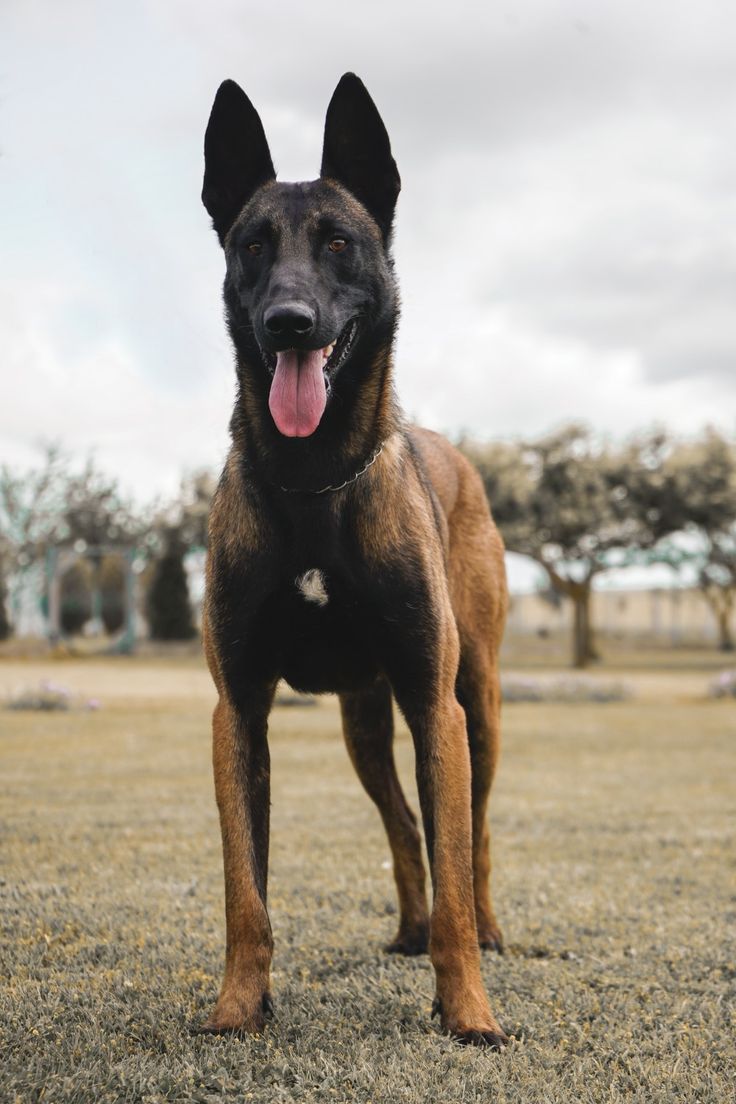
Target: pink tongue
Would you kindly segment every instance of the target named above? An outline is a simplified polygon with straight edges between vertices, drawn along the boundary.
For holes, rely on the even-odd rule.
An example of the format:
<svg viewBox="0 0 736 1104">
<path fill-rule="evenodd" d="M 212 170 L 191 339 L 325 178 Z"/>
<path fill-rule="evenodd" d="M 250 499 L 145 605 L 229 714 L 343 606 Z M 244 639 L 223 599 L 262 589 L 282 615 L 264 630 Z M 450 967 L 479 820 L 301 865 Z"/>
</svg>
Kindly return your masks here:
<svg viewBox="0 0 736 1104">
<path fill-rule="evenodd" d="M 269 407 L 275 423 L 281 434 L 290 437 L 304 437 L 312 435 L 319 424 L 326 405 L 326 389 L 323 371 L 324 357 L 321 349 L 305 352 L 290 350 L 277 353 L 277 362 L 269 396 Z"/>
</svg>

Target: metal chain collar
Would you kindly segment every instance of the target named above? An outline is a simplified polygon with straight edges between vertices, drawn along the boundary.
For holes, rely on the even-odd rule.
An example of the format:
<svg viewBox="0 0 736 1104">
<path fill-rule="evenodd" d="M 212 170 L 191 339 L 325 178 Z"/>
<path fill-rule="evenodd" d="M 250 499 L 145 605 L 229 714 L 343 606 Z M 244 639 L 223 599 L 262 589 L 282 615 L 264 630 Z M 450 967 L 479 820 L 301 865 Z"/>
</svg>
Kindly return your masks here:
<svg viewBox="0 0 736 1104">
<path fill-rule="evenodd" d="M 338 491 L 353 483 L 371 467 L 376 461 L 384 449 L 385 441 L 378 446 L 369 459 L 361 469 L 352 476 L 341 483 L 336 485 L 328 485 L 319 489 L 314 490 L 306 488 L 300 488 L 280 486 L 281 491 L 288 493 L 296 493 L 316 495 Z"/>
</svg>

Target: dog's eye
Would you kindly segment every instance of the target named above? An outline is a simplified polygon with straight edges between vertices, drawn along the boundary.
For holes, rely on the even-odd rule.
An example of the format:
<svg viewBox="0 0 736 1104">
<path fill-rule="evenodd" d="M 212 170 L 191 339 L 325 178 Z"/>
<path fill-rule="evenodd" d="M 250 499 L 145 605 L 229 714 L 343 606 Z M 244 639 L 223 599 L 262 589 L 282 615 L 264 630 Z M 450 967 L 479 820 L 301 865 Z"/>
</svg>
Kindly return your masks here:
<svg viewBox="0 0 736 1104">
<path fill-rule="evenodd" d="M 338 236 L 336 236 L 330 240 L 328 247 L 332 253 L 337 253 L 342 252 L 348 244 L 346 239 Z"/>
<path fill-rule="evenodd" d="M 248 243 L 247 248 L 249 252 L 253 255 L 257 256 L 262 253 L 262 242 L 255 240 Z"/>
</svg>

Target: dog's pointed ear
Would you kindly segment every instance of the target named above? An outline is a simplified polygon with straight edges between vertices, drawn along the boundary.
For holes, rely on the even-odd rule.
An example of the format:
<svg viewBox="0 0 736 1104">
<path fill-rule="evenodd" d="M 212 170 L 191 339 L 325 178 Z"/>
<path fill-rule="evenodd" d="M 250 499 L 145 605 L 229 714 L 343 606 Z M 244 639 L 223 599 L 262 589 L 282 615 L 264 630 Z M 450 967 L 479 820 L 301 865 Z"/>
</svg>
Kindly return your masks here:
<svg viewBox="0 0 736 1104">
<path fill-rule="evenodd" d="M 206 131 L 204 144 L 205 166 L 202 200 L 210 216 L 221 243 L 246 202 L 259 186 L 276 177 L 269 149 L 260 117 L 247 96 L 234 80 L 226 80 L 220 85 L 215 98 Z"/>
<path fill-rule="evenodd" d="M 394 211 L 401 184 L 397 167 L 392 155 L 387 131 L 376 107 L 362 81 L 354 73 L 346 73 L 338 83 L 327 110 L 321 171 L 321 176 L 333 179 L 346 187 L 367 209 L 379 225 L 386 241 L 390 234 Z"/>
</svg>

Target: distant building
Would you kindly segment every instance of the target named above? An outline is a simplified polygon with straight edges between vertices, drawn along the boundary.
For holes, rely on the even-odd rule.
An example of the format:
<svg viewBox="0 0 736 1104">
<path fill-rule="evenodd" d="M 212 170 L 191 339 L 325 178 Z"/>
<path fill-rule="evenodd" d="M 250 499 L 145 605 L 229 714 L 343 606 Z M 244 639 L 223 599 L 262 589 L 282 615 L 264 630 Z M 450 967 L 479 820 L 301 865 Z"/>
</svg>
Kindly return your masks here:
<svg viewBox="0 0 736 1104">
<path fill-rule="evenodd" d="M 592 622 L 595 631 L 613 635 L 655 637 L 672 644 L 686 642 L 716 644 L 718 637 L 715 620 L 702 595 L 696 588 L 654 588 L 640 589 L 594 591 L 592 597 Z M 510 632 L 541 634 L 570 630 L 573 604 L 566 598 L 535 592 L 512 594 L 508 625 Z"/>
</svg>

